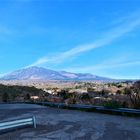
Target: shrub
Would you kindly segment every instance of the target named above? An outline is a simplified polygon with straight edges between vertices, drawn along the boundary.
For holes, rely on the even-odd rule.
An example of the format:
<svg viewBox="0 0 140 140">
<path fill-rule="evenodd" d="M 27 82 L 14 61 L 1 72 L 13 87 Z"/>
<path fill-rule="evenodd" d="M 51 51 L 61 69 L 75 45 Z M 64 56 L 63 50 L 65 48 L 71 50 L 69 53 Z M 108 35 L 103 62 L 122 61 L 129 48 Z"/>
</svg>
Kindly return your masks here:
<svg viewBox="0 0 140 140">
<path fill-rule="evenodd" d="M 122 106 L 119 102 L 115 101 L 109 101 L 105 103 L 104 102 L 104 107 L 111 108 L 115 108 L 113 109 L 118 108 L 122 107 Z"/>
<path fill-rule="evenodd" d="M 2 96 L 2 101 L 4 102 L 8 102 L 9 100 L 9 94 L 6 92 L 4 92 Z"/>
<path fill-rule="evenodd" d="M 90 98 L 89 94 L 85 93 L 84 92 L 81 96 L 81 99 L 84 100 L 90 100 Z"/>
<path fill-rule="evenodd" d="M 134 108 L 138 108 L 139 110 L 140 106 L 140 81 L 138 81 L 134 83 L 133 87 L 130 88 L 126 88 L 125 90 L 125 94 L 129 96 L 128 97 L 130 98 L 131 103 Z"/>
</svg>

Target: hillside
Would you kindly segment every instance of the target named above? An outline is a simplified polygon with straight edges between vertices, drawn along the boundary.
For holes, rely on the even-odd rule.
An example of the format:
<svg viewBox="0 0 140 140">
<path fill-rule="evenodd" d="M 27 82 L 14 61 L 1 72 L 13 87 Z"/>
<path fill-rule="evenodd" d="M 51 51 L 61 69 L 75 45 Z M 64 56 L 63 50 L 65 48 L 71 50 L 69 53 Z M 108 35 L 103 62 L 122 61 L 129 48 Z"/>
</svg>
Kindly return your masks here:
<svg viewBox="0 0 140 140">
<path fill-rule="evenodd" d="M 41 67 L 37 67 L 33 66 L 35 67 L 31 67 L 23 69 L 18 70 L 8 74 L 2 77 L 1 76 L 1 80 L 109 80 L 109 78 L 102 77 L 94 75 L 87 73 L 74 73 L 63 71 L 56 71 L 49 69 L 48 69 Z"/>
</svg>

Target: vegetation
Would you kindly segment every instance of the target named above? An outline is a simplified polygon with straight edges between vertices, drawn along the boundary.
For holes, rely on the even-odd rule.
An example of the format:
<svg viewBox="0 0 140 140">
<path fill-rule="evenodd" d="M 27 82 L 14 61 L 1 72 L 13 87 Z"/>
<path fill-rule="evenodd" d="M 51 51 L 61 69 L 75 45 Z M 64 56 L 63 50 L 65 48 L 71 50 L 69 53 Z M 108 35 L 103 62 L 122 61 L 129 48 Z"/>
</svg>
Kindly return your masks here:
<svg viewBox="0 0 140 140">
<path fill-rule="evenodd" d="M 125 94 L 127 94 L 128 95 L 131 102 L 133 108 L 140 108 L 140 81 L 138 81 L 134 83 L 134 85 L 130 88 L 126 88 L 125 90 Z"/>
<path fill-rule="evenodd" d="M 31 85 L 24 86 L 18 85 L 4 85 L 0 84 L 0 102 L 43 102 L 47 101 L 52 102 L 62 102 L 68 104 L 87 104 L 98 105 L 102 105 L 106 107 L 113 108 L 125 107 L 132 108 L 140 108 L 140 81 L 135 82 L 135 83 L 130 82 L 126 81 L 128 82 L 108 83 L 84 82 L 69 82 L 62 83 L 64 82 L 50 84 L 34 83 Z"/>
<path fill-rule="evenodd" d="M 2 101 L 4 102 L 8 102 L 9 100 L 9 94 L 6 92 L 5 91 L 2 95 Z"/>
<path fill-rule="evenodd" d="M 113 109 L 122 107 L 122 106 L 119 102 L 115 101 L 109 101 L 105 103 L 102 105 L 108 108 L 113 108 Z"/>
<path fill-rule="evenodd" d="M 34 96 L 39 96 L 40 98 L 44 98 L 43 97 L 45 93 L 43 90 L 35 88 L 36 87 L 20 86 L 16 86 L 18 85 L 12 86 L 2 85 L 1 83 L 0 88 L 0 101 L 3 102 L 14 102 L 27 101 L 31 101 L 31 98 L 29 97 Z"/>
</svg>

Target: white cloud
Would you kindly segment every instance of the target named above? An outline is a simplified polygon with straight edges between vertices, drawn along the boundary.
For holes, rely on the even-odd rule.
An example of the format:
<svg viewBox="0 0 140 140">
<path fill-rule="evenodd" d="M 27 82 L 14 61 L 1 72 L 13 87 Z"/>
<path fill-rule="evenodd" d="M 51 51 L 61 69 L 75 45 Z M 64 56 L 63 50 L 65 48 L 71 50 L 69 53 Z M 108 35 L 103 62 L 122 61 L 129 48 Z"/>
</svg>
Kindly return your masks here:
<svg viewBox="0 0 140 140">
<path fill-rule="evenodd" d="M 50 61 L 47 57 L 43 57 L 39 59 L 34 63 L 29 66 L 41 65 L 40 64 L 46 63 Z"/>
<path fill-rule="evenodd" d="M 45 56 L 45 57 L 40 58 L 35 62 L 32 64 L 30 65 L 41 65 L 46 63 L 51 64 L 57 64 L 61 63 L 65 61 L 67 61 L 68 58 L 74 57 L 82 53 L 92 50 L 96 48 L 101 47 L 108 45 L 114 41 L 115 41 L 121 37 L 125 36 L 128 33 L 134 30 L 138 27 L 140 26 L 140 22 L 139 13 L 137 12 L 138 13 L 134 13 L 134 16 L 130 15 L 130 18 L 127 18 L 127 21 L 124 21 L 120 24 L 115 27 L 114 27 L 107 32 L 104 33 L 101 38 L 100 38 L 94 42 L 90 44 L 80 45 L 73 48 L 69 50 L 64 52 L 58 53 L 58 55 L 50 57 L 49 58 Z"/>
<path fill-rule="evenodd" d="M 12 72 L 11 70 L 11 72 L 1 73 L 0 74 L 0 78 Z"/>
<path fill-rule="evenodd" d="M 102 71 L 114 68 L 131 67 L 130 66 L 133 67 L 131 66 L 135 66 L 140 65 L 140 60 L 136 61 L 125 62 L 117 63 L 113 63 L 113 60 L 112 63 L 102 63 L 92 66 L 86 66 L 88 67 L 84 66 L 85 67 L 81 66 L 83 67 L 76 67 L 66 68 L 64 69 L 68 71 L 79 72 L 90 72 L 95 71 L 93 72 L 100 70 Z"/>
</svg>

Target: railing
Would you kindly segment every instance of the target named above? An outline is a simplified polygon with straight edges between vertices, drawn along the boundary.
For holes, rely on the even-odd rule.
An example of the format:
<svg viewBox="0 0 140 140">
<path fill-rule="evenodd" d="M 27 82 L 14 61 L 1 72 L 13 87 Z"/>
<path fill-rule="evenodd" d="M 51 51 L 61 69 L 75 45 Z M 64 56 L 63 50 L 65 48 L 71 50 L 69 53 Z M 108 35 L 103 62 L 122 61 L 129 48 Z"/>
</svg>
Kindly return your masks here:
<svg viewBox="0 0 140 140">
<path fill-rule="evenodd" d="M 65 103 L 60 103 L 44 102 L 41 102 L 37 104 L 44 105 L 45 105 L 47 106 L 60 108 L 73 109 L 78 109 L 88 111 L 95 111 L 100 112 L 107 113 L 111 114 L 109 113 L 114 113 L 122 115 L 122 114 L 125 115 L 125 114 L 130 115 L 135 115 L 140 116 L 140 109 L 136 109 L 122 108 L 112 108 L 101 106 L 88 105 L 78 104 L 70 104 L 66 105 Z"/>
<path fill-rule="evenodd" d="M 26 126 L 29 125 L 33 125 L 34 128 L 36 128 L 36 121 L 34 115 L 33 117 L 22 119 L 10 121 L 0 122 L 0 132 L 13 129 L 20 127 Z"/>
</svg>

